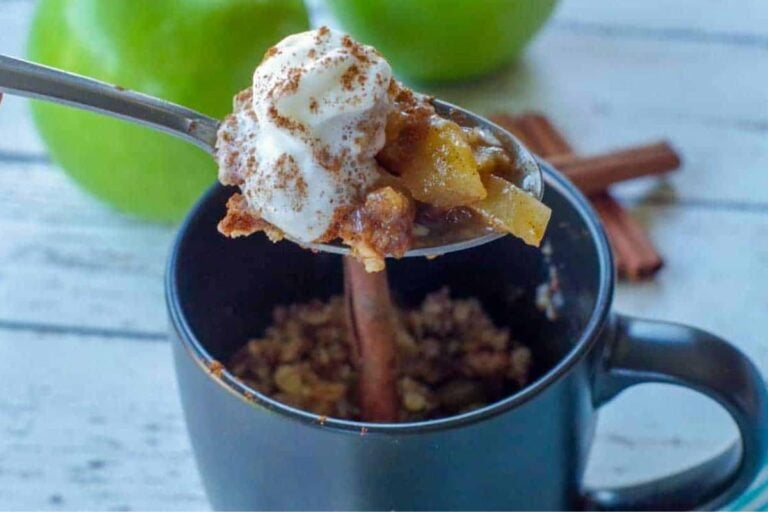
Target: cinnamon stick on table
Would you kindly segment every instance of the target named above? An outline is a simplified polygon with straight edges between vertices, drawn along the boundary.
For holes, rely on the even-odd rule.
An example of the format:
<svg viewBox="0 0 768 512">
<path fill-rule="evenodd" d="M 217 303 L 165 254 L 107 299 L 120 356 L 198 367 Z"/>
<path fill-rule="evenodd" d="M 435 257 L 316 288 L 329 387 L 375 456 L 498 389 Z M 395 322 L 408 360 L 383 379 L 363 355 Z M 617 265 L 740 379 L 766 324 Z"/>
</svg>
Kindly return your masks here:
<svg viewBox="0 0 768 512">
<path fill-rule="evenodd" d="M 652 276 L 656 272 L 662 267 L 663 262 L 652 243 L 647 236 L 642 226 L 630 216 L 631 215 L 605 192 L 592 198 L 593 206 L 602 220 L 616 259 L 616 265 L 621 275 L 630 280 L 638 280 Z"/>
<path fill-rule="evenodd" d="M 398 404 L 395 380 L 395 346 L 394 342 L 396 317 L 391 301 L 386 270 L 373 273 L 367 272 L 362 264 L 351 257 L 344 257 L 344 275 L 345 297 L 349 339 L 352 346 L 352 354 L 358 370 L 358 396 L 363 420 L 373 422 L 393 422 L 397 420 Z"/>
<path fill-rule="evenodd" d="M 620 275 L 631 280 L 636 280 L 651 276 L 662 267 L 663 261 L 642 227 L 628 212 L 605 191 L 597 193 L 592 199 L 592 203 L 601 219 L 614 253 L 616 267 Z M 492 120 L 514 134 L 535 153 L 542 157 L 560 164 L 555 166 L 569 176 L 567 162 L 579 162 L 574 156 L 573 149 L 562 134 L 545 116 L 534 112 L 519 116 L 511 116 L 504 114 L 493 116 Z M 665 168 L 679 165 L 679 159 L 672 149 L 667 146 L 658 151 L 662 155 L 660 168 Z M 584 163 L 587 159 L 581 159 L 579 164 L 573 164 L 580 174 L 588 174 L 592 168 Z M 611 173 L 603 170 L 601 181 L 611 177 Z M 591 192 L 596 192 L 595 187 L 593 183 Z M 674 156 L 667 155 L 670 150 Z M 605 186 L 615 181 L 611 180 Z"/>
<path fill-rule="evenodd" d="M 517 137 L 532 151 L 543 158 L 549 158 L 556 155 L 572 155 L 574 152 L 567 141 L 542 114 L 534 113 L 528 113 L 517 116 L 512 116 L 508 114 L 500 114 L 491 116 L 491 120 L 512 133 Z"/>
<path fill-rule="evenodd" d="M 586 195 L 591 195 L 605 191 L 611 184 L 647 175 L 657 175 L 675 170 L 680 166 L 679 156 L 667 142 L 662 141 L 655 143 L 631 148 L 595 156 L 582 157 L 571 154 L 554 154 L 547 159 L 554 167 L 564 174 Z"/>
</svg>

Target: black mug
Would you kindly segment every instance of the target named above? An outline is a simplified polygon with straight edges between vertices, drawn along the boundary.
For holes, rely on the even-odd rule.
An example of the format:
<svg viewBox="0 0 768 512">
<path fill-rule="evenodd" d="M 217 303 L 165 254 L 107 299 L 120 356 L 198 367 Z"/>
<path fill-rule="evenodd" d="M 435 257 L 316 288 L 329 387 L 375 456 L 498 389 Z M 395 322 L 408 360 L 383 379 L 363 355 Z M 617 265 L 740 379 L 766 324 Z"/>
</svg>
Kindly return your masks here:
<svg viewBox="0 0 768 512">
<path fill-rule="evenodd" d="M 284 405 L 249 389 L 220 367 L 249 338 L 258 335 L 268 323 L 274 306 L 342 293 L 342 266 L 339 256 L 307 252 L 289 242 L 273 244 L 260 235 L 238 240 L 224 239 L 215 229 L 231 190 L 216 186 L 204 196 L 187 218 L 172 251 L 167 274 L 167 302 L 173 327 L 176 370 L 190 437 L 209 499 L 216 509 L 672 509 L 713 508 L 728 502 L 747 487 L 765 460 L 768 443 L 768 402 L 761 374 L 743 354 L 722 339 L 692 327 L 628 317 L 611 311 L 614 277 L 611 254 L 604 233 L 584 197 L 568 181 L 543 164 L 547 186 L 545 202 L 554 210 L 547 237 L 552 249 L 551 263 L 557 270 L 563 303 L 556 320 L 550 322 L 534 305 L 535 290 L 549 275 L 550 267 L 543 253 L 511 237 L 429 261 L 417 257 L 389 261 L 388 270 L 394 297 L 405 306 L 417 305 L 426 294 L 447 285 L 455 296 L 478 296 L 497 324 L 505 325 L 533 351 L 535 380 L 516 394 L 480 409 L 457 416 L 408 424 L 376 424 L 328 419 Z M 681 473 L 627 488 L 588 490 L 581 485 L 599 407 L 630 386 L 647 382 L 675 383 L 703 393 L 721 404 L 737 423 L 742 441 L 716 458 Z"/>
</svg>

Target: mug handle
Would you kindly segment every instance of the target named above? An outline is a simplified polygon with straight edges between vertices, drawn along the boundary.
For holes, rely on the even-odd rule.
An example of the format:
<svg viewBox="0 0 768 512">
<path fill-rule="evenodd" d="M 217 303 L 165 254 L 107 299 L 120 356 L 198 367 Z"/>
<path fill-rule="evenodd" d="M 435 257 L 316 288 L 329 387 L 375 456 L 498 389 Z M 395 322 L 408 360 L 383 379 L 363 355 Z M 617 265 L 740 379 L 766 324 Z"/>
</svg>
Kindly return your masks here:
<svg viewBox="0 0 768 512">
<path fill-rule="evenodd" d="M 711 509 L 727 503 L 746 489 L 762 466 L 768 449 L 768 397 L 762 376 L 752 362 L 737 349 L 717 336 L 692 327 L 659 321 L 644 320 L 616 314 L 613 319 L 613 328 L 593 384 L 594 397 L 598 408 L 625 389 L 637 384 L 654 382 L 680 385 L 702 393 L 718 402 L 735 419 L 742 440 L 718 456 L 682 472 L 632 486 L 584 491 L 584 507 L 595 510 L 672 510 Z"/>
</svg>

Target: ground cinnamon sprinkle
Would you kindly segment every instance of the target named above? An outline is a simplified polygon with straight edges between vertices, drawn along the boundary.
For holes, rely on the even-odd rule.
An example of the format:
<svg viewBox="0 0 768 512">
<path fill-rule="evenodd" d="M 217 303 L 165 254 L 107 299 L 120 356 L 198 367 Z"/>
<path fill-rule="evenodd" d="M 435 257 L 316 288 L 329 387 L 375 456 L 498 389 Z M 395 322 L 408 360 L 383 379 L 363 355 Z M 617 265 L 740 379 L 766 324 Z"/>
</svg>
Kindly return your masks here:
<svg viewBox="0 0 768 512">
<path fill-rule="evenodd" d="M 346 34 L 342 39 L 342 44 L 345 48 L 349 50 L 351 54 L 355 56 L 358 60 L 364 64 L 369 64 L 370 62 L 366 49 L 360 44 L 356 42 L 350 37 Z M 378 51 L 374 49 L 370 50 L 376 53 L 374 54 L 380 55 Z"/>
<path fill-rule="evenodd" d="M 251 88 L 247 88 L 237 93 L 234 99 L 235 109 L 241 109 L 249 106 L 252 101 L 253 97 L 253 91 Z"/>
<path fill-rule="evenodd" d="M 290 154 L 282 154 L 277 160 L 275 164 L 277 171 L 275 174 L 278 179 L 274 184 L 274 188 L 279 190 L 286 189 L 291 192 L 291 208 L 295 211 L 300 211 L 304 202 L 306 201 L 308 192 L 308 186 L 295 159 Z"/>
<path fill-rule="evenodd" d="M 473 409 L 507 396 L 528 383 L 531 360 L 530 350 L 514 340 L 508 329 L 495 326 L 476 299 L 452 299 L 447 288 L 428 295 L 418 309 L 397 312 L 396 350 L 397 354 L 397 390 L 400 403 L 399 421 L 413 421 L 446 416 Z M 335 297 L 326 302 L 317 301 L 275 308 L 272 322 L 261 337 L 250 341 L 231 358 L 228 367 L 231 372 L 252 388 L 287 404 L 325 416 L 346 419 L 361 419 L 356 397 L 356 369 L 351 359 L 343 299 Z"/>
<path fill-rule="evenodd" d="M 317 34 L 316 41 L 320 44 L 324 38 L 328 36 L 330 33 L 330 28 L 326 26 L 322 26 L 317 29 Z"/>
<path fill-rule="evenodd" d="M 272 94 L 279 95 L 294 93 L 298 90 L 302 76 L 302 72 L 300 68 L 295 68 L 290 70 L 286 74 L 286 79 L 273 89 Z"/>
<path fill-rule="evenodd" d="M 275 46 L 271 46 L 265 53 L 263 60 L 267 60 L 267 59 L 272 57 L 279 53 L 279 49 Z"/>
<path fill-rule="evenodd" d="M 313 155 L 318 162 L 327 170 L 335 174 L 339 174 L 343 165 L 344 159 L 347 155 L 348 151 L 342 150 L 342 154 L 337 155 L 332 153 L 327 145 L 325 145 L 313 151 Z"/>
<path fill-rule="evenodd" d="M 306 127 L 302 124 L 292 119 L 282 116 L 274 105 L 273 105 L 268 108 L 267 113 L 275 124 L 289 131 L 296 133 L 306 133 Z"/>
<path fill-rule="evenodd" d="M 359 77 L 364 77 L 364 75 L 361 75 L 358 66 L 352 65 L 341 75 L 340 80 L 343 88 L 347 90 L 353 90 L 355 80 Z"/>
</svg>

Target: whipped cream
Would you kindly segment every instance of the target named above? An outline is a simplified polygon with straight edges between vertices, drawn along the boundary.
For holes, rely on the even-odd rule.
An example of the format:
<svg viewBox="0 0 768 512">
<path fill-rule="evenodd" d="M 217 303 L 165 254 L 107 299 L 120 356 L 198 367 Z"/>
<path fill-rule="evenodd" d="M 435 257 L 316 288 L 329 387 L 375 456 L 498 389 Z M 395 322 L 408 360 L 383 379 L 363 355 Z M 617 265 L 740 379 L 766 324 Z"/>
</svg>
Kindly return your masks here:
<svg viewBox="0 0 768 512">
<path fill-rule="evenodd" d="M 234 113 L 225 120 L 220 129 L 217 150 L 220 182 L 239 186 L 253 213 L 279 229 L 296 241 L 309 243 L 335 237 L 335 226 L 349 207 L 359 202 L 365 192 L 381 175 L 374 158 L 384 145 L 386 117 L 394 107 L 388 91 L 392 77 L 391 67 L 374 48 L 356 43 L 349 36 L 324 28 L 289 36 L 269 50 L 253 74 L 253 86 L 236 97 Z"/>
</svg>

